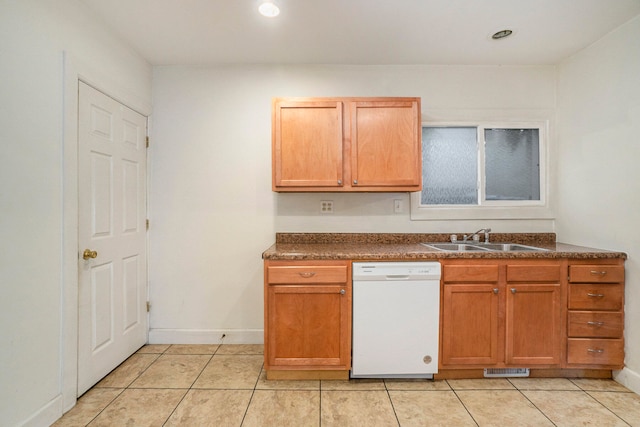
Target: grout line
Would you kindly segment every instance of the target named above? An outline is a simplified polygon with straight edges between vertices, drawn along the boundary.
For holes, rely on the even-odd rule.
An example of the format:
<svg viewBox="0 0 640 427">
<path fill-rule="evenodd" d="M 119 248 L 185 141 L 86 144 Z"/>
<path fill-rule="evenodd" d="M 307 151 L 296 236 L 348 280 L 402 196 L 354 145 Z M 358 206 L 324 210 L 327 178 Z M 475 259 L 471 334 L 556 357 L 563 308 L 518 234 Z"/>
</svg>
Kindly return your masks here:
<svg viewBox="0 0 640 427">
<path fill-rule="evenodd" d="M 545 418 L 549 420 L 553 426 L 557 426 L 557 424 L 543 411 L 532 401 L 526 395 L 523 391 L 514 384 L 513 383 L 508 377 L 507 381 L 512 384 L 515 388 L 527 401 L 531 403 L 531 405 L 539 411 Z M 546 390 L 529 390 L 532 391 L 548 391 Z"/>
<path fill-rule="evenodd" d="M 386 393 L 391 405 L 394 415 L 399 427 L 401 426 L 395 406 L 391 397 L 389 389 L 388 389 L 386 381 L 383 378 L 383 383 Z"/>
<path fill-rule="evenodd" d="M 630 425 L 630 424 L 615 412 L 609 408 L 608 407 L 593 396 L 587 391 L 583 391 L 584 393 L 596 402 L 619 419 L 625 423 L 625 424 Z"/>
<path fill-rule="evenodd" d="M 476 420 L 471 413 L 469 409 L 464 403 L 456 391 L 449 382 L 448 380 L 444 380 L 451 389 L 451 390 L 454 394 L 460 403 L 466 411 L 470 417 L 472 421 L 476 424 L 477 427 L 479 427 L 479 423 Z"/>
</svg>

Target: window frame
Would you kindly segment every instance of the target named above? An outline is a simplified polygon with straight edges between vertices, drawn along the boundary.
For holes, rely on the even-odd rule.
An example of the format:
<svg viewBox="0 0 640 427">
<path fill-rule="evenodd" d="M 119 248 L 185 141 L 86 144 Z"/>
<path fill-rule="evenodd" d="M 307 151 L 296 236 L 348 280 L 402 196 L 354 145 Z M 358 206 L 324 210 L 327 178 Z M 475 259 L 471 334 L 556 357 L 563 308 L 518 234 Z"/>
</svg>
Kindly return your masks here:
<svg viewBox="0 0 640 427">
<path fill-rule="evenodd" d="M 554 219 L 549 202 L 550 198 L 549 177 L 549 124 L 548 120 L 514 121 L 484 121 L 472 121 L 423 122 L 421 127 L 476 127 L 478 174 L 477 188 L 478 194 L 478 205 L 422 205 L 421 192 L 415 192 L 411 194 L 411 220 L 480 219 Z M 539 143 L 539 160 L 540 200 L 486 200 L 485 147 L 485 129 L 538 129 Z"/>
</svg>

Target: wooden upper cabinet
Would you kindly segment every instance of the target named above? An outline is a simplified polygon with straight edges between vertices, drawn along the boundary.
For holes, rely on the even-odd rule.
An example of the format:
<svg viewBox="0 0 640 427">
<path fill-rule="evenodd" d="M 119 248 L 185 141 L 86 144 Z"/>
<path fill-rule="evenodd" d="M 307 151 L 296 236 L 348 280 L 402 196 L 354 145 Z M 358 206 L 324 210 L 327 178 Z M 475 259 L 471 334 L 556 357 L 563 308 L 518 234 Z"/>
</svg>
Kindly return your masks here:
<svg viewBox="0 0 640 427">
<path fill-rule="evenodd" d="M 421 115 L 419 98 L 275 98 L 272 107 L 272 159 L 273 173 L 272 190 L 282 192 L 309 192 L 320 191 L 339 192 L 348 191 L 387 192 L 421 190 L 422 177 L 421 164 Z"/>
<path fill-rule="evenodd" d="M 354 101 L 351 106 L 351 166 L 352 186 L 357 187 L 414 187 L 419 190 L 421 186 L 421 129 L 419 100 L 408 101 Z"/>
<path fill-rule="evenodd" d="M 273 188 L 287 188 L 324 187 L 341 187 L 343 180 L 343 103 L 339 101 L 281 101 L 275 100 L 273 108 Z"/>
</svg>

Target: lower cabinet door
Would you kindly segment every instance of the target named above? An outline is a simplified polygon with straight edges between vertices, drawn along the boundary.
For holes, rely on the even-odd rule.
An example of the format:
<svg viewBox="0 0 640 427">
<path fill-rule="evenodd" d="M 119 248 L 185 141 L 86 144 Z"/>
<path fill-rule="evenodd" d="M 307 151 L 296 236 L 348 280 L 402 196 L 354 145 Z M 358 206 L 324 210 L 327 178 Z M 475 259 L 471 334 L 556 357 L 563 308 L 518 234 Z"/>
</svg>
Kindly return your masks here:
<svg viewBox="0 0 640 427">
<path fill-rule="evenodd" d="M 505 362 L 510 365 L 519 366 L 544 365 L 549 366 L 559 366 L 561 362 L 561 353 L 560 349 L 561 341 L 561 311 L 560 307 L 561 297 L 561 285 L 557 284 L 538 284 L 532 285 L 526 284 L 508 285 L 506 291 L 506 314 L 505 331 L 506 335 Z"/>
<path fill-rule="evenodd" d="M 442 337 L 442 347 L 441 358 L 443 367 L 450 365 L 495 365 L 499 359 L 498 309 L 499 293 L 498 288 L 492 284 L 445 284 L 443 294 Z"/>
<path fill-rule="evenodd" d="M 346 284 L 329 285 L 268 285 L 268 333 L 267 337 L 268 345 L 267 369 L 271 367 L 295 367 L 305 369 L 350 369 L 350 351 L 351 293 Z"/>
</svg>

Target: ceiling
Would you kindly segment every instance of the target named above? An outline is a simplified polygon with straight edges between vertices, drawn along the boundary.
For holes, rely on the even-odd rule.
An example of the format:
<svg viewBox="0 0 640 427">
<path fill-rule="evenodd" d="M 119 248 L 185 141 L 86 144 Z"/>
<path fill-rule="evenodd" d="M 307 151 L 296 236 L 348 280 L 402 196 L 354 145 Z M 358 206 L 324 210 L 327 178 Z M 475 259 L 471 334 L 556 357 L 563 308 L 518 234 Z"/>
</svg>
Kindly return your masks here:
<svg viewBox="0 0 640 427">
<path fill-rule="evenodd" d="M 640 13 L 640 0 L 275 0 L 282 12 L 277 18 L 265 18 L 256 11 L 261 0 L 80 0 L 153 65 L 266 64 L 270 63 L 287 64 L 471 64 L 492 65 L 555 64 L 582 49 Z M 515 33 L 508 38 L 496 41 L 489 38 L 492 33 L 509 28 Z"/>
</svg>

